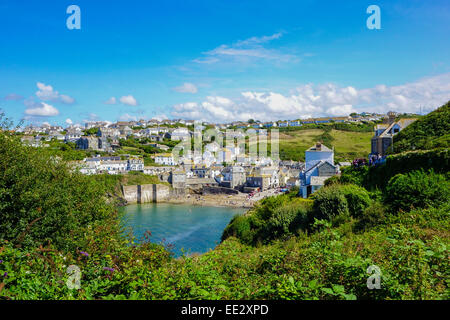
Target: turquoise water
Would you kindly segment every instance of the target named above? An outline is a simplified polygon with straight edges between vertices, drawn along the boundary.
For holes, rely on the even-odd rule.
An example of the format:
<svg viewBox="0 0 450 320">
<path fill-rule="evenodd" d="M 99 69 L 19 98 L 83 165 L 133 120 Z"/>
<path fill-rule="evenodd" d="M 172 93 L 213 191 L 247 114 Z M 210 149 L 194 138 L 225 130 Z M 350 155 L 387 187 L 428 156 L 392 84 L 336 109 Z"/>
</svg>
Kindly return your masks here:
<svg viewBox="0 0 450 320">
<path fill-rule="evenodd" d="M 124 223 L 126 227 L 131 227 L 133 231 L 133 235 L 140 241 L 146 231 L 150 231 L 152 235 L 150 239 L 152 242 L 169 244 L 173 245 L 172 250 L 176 256 L 180 256 L 183 248 L 185 253 L 204 253 L 218 245 L 223 231 L 234 215 L 244 213 L 245 209 L 209 207 L 185 205 L 167 204 L 158 204 L 150 203 L 124 206 L 121 210 L 125 212 Z"/>
</svg>

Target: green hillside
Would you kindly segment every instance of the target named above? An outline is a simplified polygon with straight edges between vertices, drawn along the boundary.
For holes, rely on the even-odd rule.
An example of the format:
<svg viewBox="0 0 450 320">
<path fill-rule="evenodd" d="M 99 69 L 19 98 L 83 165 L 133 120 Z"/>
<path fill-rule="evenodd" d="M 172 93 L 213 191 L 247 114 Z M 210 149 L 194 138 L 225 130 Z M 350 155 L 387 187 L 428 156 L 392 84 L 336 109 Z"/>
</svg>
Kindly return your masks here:
<svg viewBox="0 0 450 320">
<path fill-rule="evenodd" d="M 347 131 L 334 129 L 329 126 L 323 126 L 325 129 L 312 129 L 280 132 L 280 159 L 286 160 L 304 161 L 305 151 L 312 146 L 318 141 L 321 141 L 330 148 L 334 148 L 336 161 L 351 161 L 356 158 L 365 157 L 370 153 L 370 140 L 373 135 L 373 131 L 367 132 Z"/>
<path fill-rule="evenodd" d="M 398 153 L 410 150 L 423 150 L 437 148 L 448 148 L 450 145 L 450 101 L 441 107 L 416 121 L 403 130 L 394 137 L 394 152 Z"/>
</svg>

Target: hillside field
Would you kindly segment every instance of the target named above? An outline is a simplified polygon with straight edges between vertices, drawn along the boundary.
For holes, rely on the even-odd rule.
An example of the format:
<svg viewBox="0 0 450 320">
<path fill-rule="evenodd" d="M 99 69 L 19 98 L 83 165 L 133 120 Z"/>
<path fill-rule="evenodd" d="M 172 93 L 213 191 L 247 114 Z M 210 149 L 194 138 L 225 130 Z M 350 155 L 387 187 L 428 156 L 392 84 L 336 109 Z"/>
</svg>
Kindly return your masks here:
<svg viewBox="0 0 450 320">
<path fill-rule="evenodd" d="M 358 132 L 344 131 L 332 129 L 330 132 L 331 139 L 331 143 L 324 142 L 325 146 L 335 149 L 335 161 L 352 161 L 354 158 L 365 157 L 370 153 L 370 140 L 373 136 L 373 132 Z M 280 132 L 280 158 L 283 160 L 287 160 L 304 161 L 305 151 L 319 141 L 323 140 L 322 135 L 326 132 L 321 129 L 311 129 L 307 130 L 302 130 L 287 132 Z"/>
</svg>

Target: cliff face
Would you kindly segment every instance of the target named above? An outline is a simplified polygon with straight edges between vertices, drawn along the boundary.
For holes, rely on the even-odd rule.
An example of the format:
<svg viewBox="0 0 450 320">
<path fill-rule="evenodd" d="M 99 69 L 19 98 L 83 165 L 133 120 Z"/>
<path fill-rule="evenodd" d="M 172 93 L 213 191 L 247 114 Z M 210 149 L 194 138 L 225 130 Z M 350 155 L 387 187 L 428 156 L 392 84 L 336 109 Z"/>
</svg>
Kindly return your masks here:
<svg viewBox="0 0 450 320">
<path fill-rule="evenodd" d="M 128 204 L 135 203 L 139 203 L 158 202 L 168 200 L 170 196 L 170 189 L 168 186 L 160 184 L 146 184 L 144 185 L 140 185 L 122 186 L 123 195 Z"/>
</svg>

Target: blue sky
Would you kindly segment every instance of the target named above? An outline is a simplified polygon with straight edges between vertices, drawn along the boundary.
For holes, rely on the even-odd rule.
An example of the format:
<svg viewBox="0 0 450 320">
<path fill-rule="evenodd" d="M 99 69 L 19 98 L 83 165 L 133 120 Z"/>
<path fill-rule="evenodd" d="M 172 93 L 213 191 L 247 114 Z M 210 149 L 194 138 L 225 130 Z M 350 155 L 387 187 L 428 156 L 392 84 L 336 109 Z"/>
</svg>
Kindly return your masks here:
<svg viewBox="0 0 450 320">
<path fill-rule="evenodd" d="M 217 122 L 254 118 L 262 120 L 293 119 L 327 115 L 343 115 L 353 111 L 385 111 L 416 112 L 421 108 L 430 111 L 450 99 L 450 6 L 448 1 L 263 1 L 217 1 L 213 0 L 155 1 L 80 1 L 50 1 L 0 0 L 0 108 L 15 119 L 25 118 L 32 122 L 73 123 L 98 119 L 113 121 L 121 119 L 177 118 L 200 119 Z M 68 30 L 66 26 L 66 8 L 73 3 L 81 8 L 81 30 Z M 366 8 L 373 3 L 381 8 L 381 30 L 368 30 Z"/>
</svg>

